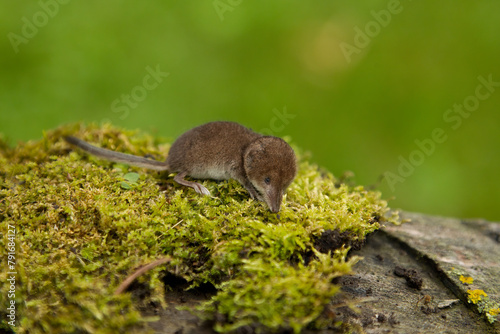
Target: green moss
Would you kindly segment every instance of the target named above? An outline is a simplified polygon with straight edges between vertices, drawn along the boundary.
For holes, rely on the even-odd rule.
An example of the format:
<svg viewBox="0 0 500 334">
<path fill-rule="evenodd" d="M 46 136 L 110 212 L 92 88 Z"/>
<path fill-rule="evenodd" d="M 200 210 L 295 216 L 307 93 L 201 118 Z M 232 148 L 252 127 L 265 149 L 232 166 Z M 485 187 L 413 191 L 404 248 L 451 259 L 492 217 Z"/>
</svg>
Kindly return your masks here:
<svg viewBox="0 0 500 334">
<path fill-rule="evenodd" d="M 61 138 L 70 133 L 108 148 L 137 155 L 152 155 L 161 161 L 168 154 L 169 144 L 150 136 L 106 126 L 69 125 L 46 133 L 41 141 L 24 143 L 12 149 L 0 142 L 0 220 L 4 234 L 8 225 L 16 226 L 16 279 L 17 333 L 90 333 L 143 332 L 146 326 L 129 294 L 114 296 L 113 291 L 135 268 L 168 254 L 174 260 L 165 266 L 167 270 L 186 279 L 194 286 L 209 282 L 219 289 L 214 298 L 199 307 L 200 316 L 214 320 L 217 331 L 226 331 L 248 324 L 267 331 L 291 327 L 296 333 L 305 326 L 321 326 L 324 309 L 338 289 L 332 282 L 333 278 L 350 272 L 354 259 L 346 260 L 347 245 L 324 254 L 317 252 L 315 244 L 326 230 L 336 230 L 347 233 L 353 241 L 359 241 L 385 221 L 388 208 L 378 193 L 341 184 L 330 174 L 321 170 L 299 153 L 299 172 L 296 179 L 289 188 L 280 214 L 273 214 L 261 203 L 250 199 L 244 188 L 234 181 L 216 182 L 208 180 L 202 182 L 214 196 L 200 196 L 193 191 L 175 184 L 172 179 L 154 172 L 106 162 L 69 147 Z M 161 281 L 161 267 L 138 279 L 150 289 L 148 300 L 164 305 L 164 287 Z M 8 241 L 6 237 L 0 240 L 0 257 L 4 259 Z M 5 306 L 8 287 L 0 287 L 0 298 Z M 4 313 L 0 329 L 7 327 Z M 1 271 L 0 281 L 5 281 L 7 274 Z"/>
<path fill-rule="evenodd" d="M 306 266 L 302 262 L 292 265 L 284 261 L 275 261 L 259 257 L 249 260 L 244 260 L 241 270 L 241 274 L 233 279 L 220 284 L 218 294 L 210 301 L 202 305 L 200 309 L 211 315 L 216 314 L 223 315 L 223 319 L 217 319 L 216 330 L 223 332 L 233 330 L 242 326 L 250 325 L 259 330 L 290 328 L 298 333 L 305 326 L 317 319 L 321 314 L 339 288 L 332 283 L 333 279 L 339 276 L 350 272 L 351 266 L 357 259 L 345 262 L 346 251 L 338 251 L 332 256 L 315 252 L 317 258 Z"/>
</svg>

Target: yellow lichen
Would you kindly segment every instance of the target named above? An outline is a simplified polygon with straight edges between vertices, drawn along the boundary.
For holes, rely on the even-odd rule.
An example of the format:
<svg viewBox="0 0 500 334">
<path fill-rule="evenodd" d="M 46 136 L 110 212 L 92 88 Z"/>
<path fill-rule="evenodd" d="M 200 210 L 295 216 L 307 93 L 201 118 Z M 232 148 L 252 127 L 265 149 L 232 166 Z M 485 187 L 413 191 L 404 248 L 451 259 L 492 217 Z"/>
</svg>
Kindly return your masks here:
<svg viewBox="0 0 500 334">
<path fill-rule="evenodd" d="M 483 290 L 479 289 L 474 289 L 476 290 L 467 290 L 469 302 L 473 302 L 471 303 L 476 304 L 481 300 L 482 297 L 487 297 L 487 295 Z"/>
<path fill-rule="evenodd" d="M 460 278 L 459 278 L 462 283 L 470 285 L 471 284 L 473 284 L 473 277 L 466 277 L 462 275 L 460 275 Z"/>
</svg>

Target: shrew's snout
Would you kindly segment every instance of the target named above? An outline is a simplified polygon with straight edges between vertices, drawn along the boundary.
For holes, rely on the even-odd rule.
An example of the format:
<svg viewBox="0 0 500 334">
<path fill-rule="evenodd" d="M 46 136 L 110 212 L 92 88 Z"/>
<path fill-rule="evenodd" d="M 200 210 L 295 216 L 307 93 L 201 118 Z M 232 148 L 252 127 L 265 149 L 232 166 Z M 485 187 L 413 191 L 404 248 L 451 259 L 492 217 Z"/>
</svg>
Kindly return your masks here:
<svg viewBox="0 0 500 334">
<path fill-rule="evenodd" d="M 266 204 L 268 205 L 271 212 L 276 213 L 280 211 L 281 201 L 282 203 L 283 192 L 279 190 L 277 190 L 271 189 L 266 195 Z"/>
</svg>

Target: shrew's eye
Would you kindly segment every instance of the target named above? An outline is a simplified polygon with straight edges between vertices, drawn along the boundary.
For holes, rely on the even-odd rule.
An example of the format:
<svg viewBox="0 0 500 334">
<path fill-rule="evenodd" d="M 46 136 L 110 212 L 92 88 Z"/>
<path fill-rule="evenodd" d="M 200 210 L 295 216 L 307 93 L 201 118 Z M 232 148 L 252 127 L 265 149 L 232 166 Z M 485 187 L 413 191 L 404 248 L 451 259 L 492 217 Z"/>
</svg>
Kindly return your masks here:
<svg viewBox="0 0 500 334">
<path fill-rule="evenodd" d="M 266 177 L 264 180 L 265 183 L 269 185 L 271 181 L 270 177 Z"/>
</svg>

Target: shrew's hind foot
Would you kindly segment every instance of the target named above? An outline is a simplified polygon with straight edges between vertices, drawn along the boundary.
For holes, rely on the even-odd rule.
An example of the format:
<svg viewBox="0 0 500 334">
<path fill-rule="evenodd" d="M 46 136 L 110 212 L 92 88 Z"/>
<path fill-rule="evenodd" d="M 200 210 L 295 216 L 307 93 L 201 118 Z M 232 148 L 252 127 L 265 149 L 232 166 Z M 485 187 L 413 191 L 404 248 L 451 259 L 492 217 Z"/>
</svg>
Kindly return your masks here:
<svg viewBox="0 0 500 334">
<path fill-rule="evenodd" d="M 208 189 L 201 184 L 196 182 L 190 181 L 184 179 L 187 173 L 186 172 L 182 172 L 175 175 L 174 180 L 176 182 L 179 184 L 192 188 L 198 193 L 204 195 L 210 195 L 210 193 Z"/>
</svg>

